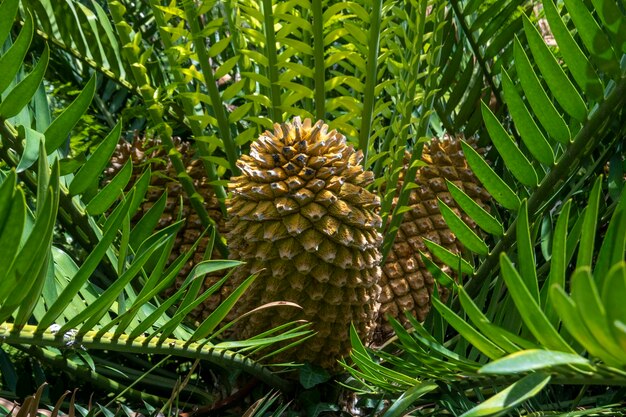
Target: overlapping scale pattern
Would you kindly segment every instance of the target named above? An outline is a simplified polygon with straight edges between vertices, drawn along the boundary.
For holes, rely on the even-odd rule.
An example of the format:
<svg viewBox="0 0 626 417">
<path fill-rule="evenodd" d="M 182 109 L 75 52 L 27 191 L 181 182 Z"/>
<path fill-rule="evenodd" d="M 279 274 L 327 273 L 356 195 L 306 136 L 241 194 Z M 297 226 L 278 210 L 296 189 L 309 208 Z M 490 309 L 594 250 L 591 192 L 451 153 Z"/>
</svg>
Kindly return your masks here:
<svg viewBox="0 0 626 417">
<path fill-rule="evenodd" d="M 277 301 L 291 301 L 303 308 L 284 307 L 261 310 L 246 317 L 235 327 L 239 337 L 248 337 L 293 320 L 309 320 L 317 334 L 296 348 L 287 350 L 279 360 L 308 361 L 329 369 L 337 368 L 337 360 L 350 351 L 349 328 L 352 321 L 364 340 L 371 335 L 378 309 L 380 263 L 381 219 L 377 212 L 380 205 L 379 197 L 364 188 L 374 180 L 372 172 L 364 171 L 361 165 L 362 154 L 346 144 L 346 138 L 320 121 L 314 124 L 308 119 L 294 118 L 292 123 L 276 124 L 274 132 L 265 131 L 251 146 L 250 154 L 241 157 L 237 164 L 243 175 L 231 179 L 229 187 L 232 196 L 227 203 L 229 218 L 227 225 L 230 256 L 247 262 L 236 271 L 233 284 L 237 285 L 254 272 L 260 275 L 235 308 L 238 316 L 262 305 Z"/>
<path fill-rule="evenodd" d="M 463 154 L 459 138 L 447 136 L 442 139 L 434 139 L 423 147 L 422 160 L 429 165 L 420 168 L 413 181 L 417 186 L 411 191 L 408 204 L 410 210 L 405 212 L 393 246 L 382 267 L 383 271 L 381 282 L 382 292 L 379 300 L 381 305 L 376 341 L 384 341 L 392 331 L 384 316 L 389 315 L 406 323 L 405 311 L 412 313 L 418 320 L 424 321 L 430 309 L 434 283 L 433 276 L 428 272 L 420 255 L 420 251 L 430 257 L 429 251 L 424 243 L 424 238 L 434 241 L 454 253 L 461 253 L 462 246 L 455 236 L 448 228 L 439 210 L 437 197 L 454 210 L 472 228 L 476 231 L 477 226 L 466 214 L 459 211 L 455 202 L 448 191 L 445 180 L 451 181 L 484 208 L 488 206 L 489 195 L 469 168 Z M 451 273 L 448 268 L 437 262 L 446 272 Z M 442 297 L 446 298 L 446 293 L 442 292 Z M 405 181 L 401 175 L 400 182 Z"/>
</svg>

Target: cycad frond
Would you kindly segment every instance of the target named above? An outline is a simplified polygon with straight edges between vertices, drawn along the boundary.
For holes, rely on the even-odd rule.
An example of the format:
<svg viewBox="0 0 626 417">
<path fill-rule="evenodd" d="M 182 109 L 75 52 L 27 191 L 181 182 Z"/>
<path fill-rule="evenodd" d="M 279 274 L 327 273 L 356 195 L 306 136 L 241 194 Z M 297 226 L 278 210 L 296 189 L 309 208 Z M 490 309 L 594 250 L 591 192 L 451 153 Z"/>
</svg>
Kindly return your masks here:
<svg viewBox="0 0 626 417">
<path fill-rule="evenodd" d="M 165 270 L 179 222 L 159 231 L 144 230 L 140 241 L 128 223 L 139 207 L 147 190 L 149 171 L 124 195 L 132 170 L 130 161 L 102 190 L 97 191 L 100 174 L 108 162 L 121 133 L 121 123 L 94 149 L 86 162 L 74 164 L 72 170 L 61 175 L 60 149 L 75 123 L 87 109 L 94 93 L 95 81 L 91 81 L 71 105 L 48 125 L 43 125 L 37 114 L 48 111 L 47 106 L 29 108 L 27 103 L 45 93 L 39 88 L 49 56 L 47 47 L 38 62 L 21 82 L 2 85 L 6 91 L 0 104 L 1 136 L 0 154 L 4 165 L 0 193 L 0 239 L 2 245 L 0 271 L 0 316 L 3 343 L 61 349 L 56 355 L 78 347 L 92 350 L 131 351 L 142 353 L 161 353 L 194 358 L 202 358 L 219 365 L 243 370 L 282 389 L 287 389 L 289 385 L 266 368 L 241 353 L 251 349 L 258 350 L 277 342 L 296 339 L 308 333 L 303 326 L 284 330 L 279 335 L 268 334 L 258 339 L 221 345 L 213 335 L 228 311 L 255 277 L 250 277 L 211 315 L 194 331 L 181 324 L 186 314 L 218 289 L 224 280 L 198 295 L 204 275 L 216 270 L 233 268 L 240 263 L 233 261 L 207 261 L 196 264 L 182 287 L 167 300 L 162 303 L 155 297 L 172 282 L 192 252 L 183 255 Z M 52 243 L 57 219 L 62 217 L 73 232 L 88 231 L 81 241 L 89 252 L 84 260 L 75 263 L 67 253 Z M 22 68 L 23 51 L 29 48 L 29 41 L 15 43 L 14 54 L 2 54 L 7 73 L 12 77 Z M 106 276 L 94 276 L 100 265 L 106 265 Z M 10 10 L 1 8 L 2 18 L 11 20 Z M 71 228 L 72 219 L 78 219 L 81 227 Z M 168 311 L 175 302 L 178 308 L 173 315 Z M 24 182 L 26 190 L 17 181 L 19 175 Z M 38 125 L 31 125 L 31 120 L 39 121 Z"/>
</svg>

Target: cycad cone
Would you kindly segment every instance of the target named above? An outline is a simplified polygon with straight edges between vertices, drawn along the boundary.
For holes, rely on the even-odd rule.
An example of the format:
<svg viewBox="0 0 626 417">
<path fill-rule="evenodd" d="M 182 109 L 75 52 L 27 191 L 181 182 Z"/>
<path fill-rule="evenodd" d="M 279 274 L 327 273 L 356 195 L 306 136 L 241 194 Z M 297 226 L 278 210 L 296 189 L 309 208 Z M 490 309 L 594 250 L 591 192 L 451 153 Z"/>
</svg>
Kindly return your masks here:
<svg viewBox="0 0 626 417">
<path fill-rule="evenodd" d="M 444 247 L 455 254 L 461 253 L 462 245 L 448 227 L 439 210 L 438 198 L 455 211 L 477 233 L 477 225 L 464 213 L 460 212 L 446 185 L 446 180 L 453 183 L 485 209 L 490 197 L 468 166 L 461 147 L 460 138 L 446 136 L 440 140 L 435 138 L 423 148 L 422 160 L 429 165 L 420 168 L 413 181 L 417 186 L 410 191 L 408 205 L 409 210 L 405 213 L 392 248 L 384 263 L 381 284 L 382 289 L 380 315 L 380 324 L 376 337 L 376 342 L 381 342 L 388 338 L 392 330 L 385 316 L 390 316 L 403 322 L 407 322 L 404 312 L 409 312 L 420 321 L 424 321 L 431 307 L 431 298 L 434 287 L 433 275 L 427 270 L 421 257 L 420 251 L 430 258 L 430 254 L 424 243 L 424 237 Z M 433 259 L 444 271 L 451 273 L 450 269 Z M 401 176 L 399 187 L 405 179 Z"/>
<path fill-rule="evenodd" d="M 169 260 L 170 263 L 183 254 L 189 251 L 200 237 L 204 228 L 198 215 L 192 209 L 188 198 L 177 178 L 177 174 L 165 150 L 157 139 L 136 137 L 132 143 L 125 141 L 119 142 L 111 159 L 110 167 L 105 170 L 105 180 L 110 181 L 130 158 L 133 164 L 133 177 L 128 184 L 134 185 L 149 164 L 152 174 L 149 187 L 145 198 L 132 222 L 134 226 L 167 191 L 166 203 L 158 222 L 158 229 L 168 226 L 177 220 L 180 210 L 182 209 L 181 217 L 184 221 L 176 237 Z M 195 151 L 189 142 L 174 137 L 173 142 L 186 168 L 186 172 L 193 180 L 195 189 L 204 200 L 205 207 L 211 217 L 217 224 L 221 235 L 225 233 L 225 223 L 212 187 L 200 160 L 194 157 Z M 193 266 L 203 260 L 210 238 L 206 235 L 200 239 L 193 255 L 180 271 L 174 286 L 165 290 L 163 296 L 168 297 L 179 289 Z M 202 322 L 221 302 L 230 291 L 230 287 L 226 284 L 216 293 L 212 295 L 202 304 L 189 313 L 190 322 Z M 204 291 L 221 279 L 224 275 L 218 272 L 207 275 L 202 290 Z M 218 259 L 222 256 L 214 249 L 211 259 Z M 182 196 L 183 201 L 182 208 L 180 202 Z"/>
<path fill-rule="evenodd" d="M 363 340 L 371 335 L 378 308 L 380 269 L 380 233 L 381 219 L 377 213 L 380 203 L 379 197 L 363 188 L 373 181 L 373 173 L 362 169 L 362 154 L 346 144 L 346 138 L 320 121 L 312 125 L 310 118 L 302 121 L 296 117 L 292 123 L 276 124 L 273 133 L 266 131 L 251 146 L 250 155 L 242 156 L 237 164 L 243 175 L 231 179 L 229 189 L 232 194 L 228 202 L 228 242 L 233 258 L 247 262 L 236 271 L 233 284 L 237 285 L 251 274 L 260 274 L 236 307 L 238 316 L 264 304 L 283 300 L 298 304 L 303 308 L 281 307 L 261 310 L 243 318 L 236 330 L 239 337 L 249 337 L 289 321 L 298 320 L 310 321 L 317 335 L 292 349 L 288 349 L 280 359 L 314 363 L 328 369 L 337 368 L 337 360 L 350 351 L 349 329 L 352 322 Z"/>
</svg>

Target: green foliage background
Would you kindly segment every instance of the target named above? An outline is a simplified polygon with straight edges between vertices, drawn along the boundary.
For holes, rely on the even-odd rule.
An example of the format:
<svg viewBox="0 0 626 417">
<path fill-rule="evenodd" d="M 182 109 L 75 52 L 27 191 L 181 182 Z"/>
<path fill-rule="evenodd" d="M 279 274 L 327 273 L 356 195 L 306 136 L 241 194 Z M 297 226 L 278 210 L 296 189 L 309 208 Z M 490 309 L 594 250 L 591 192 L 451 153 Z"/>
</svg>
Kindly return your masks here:
<svg viewBox="0 0 626 417">
<path fill-rule="evenodd" d="M 423 142 L 444 132 L 478 136 L 480 145 L 490 150 L 485 158 L 464 145 L 469 165 L 495 200 L 487 213 L 449 183 L 451 195 L 485 233 L 476 235 L 440 202 L 445 220 L 468 250 L 463 259 L 430 242 L 430 251 L 460 274 L 449 304 L 434 300 L 435 314 L 407 331 L 396 325 L 397 338 L 384 348 L 369 350 L 353 335 L 354 351 L 340 382 L 358 392 L 362 413 L 387 415 L 496 415 L 508 413 L 543 415 L 616 415 L 624 410 L 626 331 L 626 206 L 623 190 L 626 23 L 624 3 L 616 0 L 562 1 L 333 1 L 329 0 L 251 1 L 3 0 L 0 4 L 0 136 L 0 324 L 3 396 L 20 396 L 58 372 L 78 374 L 76 383 L 100 392 L 91 413 L 109 413 L 116 401 L 132 406 L 139 399 L 173 414 L 172 401 L 188 406 L 214 404 L 217 396 L 202 384 L 235 384 L 219 366 L 250 374 L 284 394 L 282 399 L 261 388 L 249 415 L 340 412 L 335 395 L 340 386 L 309 369 L 295 407 L 277 405 L 295 394 L 282 375 L 249 357 L 262 349 L 271 356 L 274 343 L 286 340 L 306 342 L 307 328 L 296 323 L 246 341 L 221 341 L 218 327 L 253 277 L 233 293 L 214 314 L 196 328 L 185 325 L 185 315 L 218 288 L 200 294 L 201 278 L 211 271 L 236 267 L 236 261 L 205 261 L 195 266 L 183 288 L 167 301 L 156 296 L 173 281 L 186 258 L 165 267 L 180 221 L 157 231 L 158 204 L 133 228 L 130 221 L 148 189 L 149 170 L 130 186 L 132 165 L 125 166 L 107 187 L 101 188 L 99 179 L 120 137 L 131 137 L 135 129 L 160 137 L 193 207 L 226 260 L 227 249 L 172 144 L 174 134 L 193 140 L 217 196 L 224 202 L 226 181 L 238 172 L 235 162 L 261 132 L 296 116 L 324 119 L 366 154 L 365 167 L 374 171 L 383 202 L 384 255 L 391 247 L 412 186 L 407 180 L 394 209 L 392 203 L 405 149 L 412 151 L 407 178 L 416 172 Z M 208 360 L 217 379 L 184 358 Z M 440 284 L 452 282 L 442 270 L 430 265 Z M 53 403 L 54 395 L 47 390 L 37 401 Z M 326 398 L 312 396 L 312 390 L 328 393 Z M 31 372 L 18 372 L 27 362 Z"/>
</svg>

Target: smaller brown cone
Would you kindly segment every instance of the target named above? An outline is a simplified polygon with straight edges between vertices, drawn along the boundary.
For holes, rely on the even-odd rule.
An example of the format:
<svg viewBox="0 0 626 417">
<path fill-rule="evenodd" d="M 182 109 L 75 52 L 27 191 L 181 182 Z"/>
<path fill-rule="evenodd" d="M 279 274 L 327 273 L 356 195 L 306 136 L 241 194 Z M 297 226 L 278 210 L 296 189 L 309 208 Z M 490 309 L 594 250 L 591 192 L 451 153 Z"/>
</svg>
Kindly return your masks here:
<svg viewBox="0 0 626 417">
<path fill-rule="evenodd" d="M 183 201 L 181 218 L 185 220 L 177 235 L 169 261 L 174 261 L 177 257 L 191 249 L 204 230 L 199 217 L 192 208 L 188 198 L 177 178 L 177 174 L 164 148 L 159 141 L 152 138 L 143 138 L 135 137 L 133 142 L 123 141 L 118 144 L 112 157 L 110 166 L 104 172 L 105 181 L 111 180 L 131 157 L 133 165 L 133 176 L 129 182 L 132 187 L 149 164 L 152 174 L 149 187 L 144 200 L 132 221 L 133 225 L 142 218 L 167 190 L 167 198 L 164 210 L 159 220 L 158 228 L 166 227 L 177 220 L 181 207 L 180 200 L 182 195 Z M 225 222 L 219 207 L 219 203 L 207 178 L 202 162 L 194 156 L 194 150 L 190 143 L 174 136 L 173 141 L 186 168 L 186 172 L 193 180 L 196 191 L 202 196 L 206 208 L 211 218 L 216 221 L 220 234 L 225 233 Z M 180 287 L 193 266 L 203 260 L 210 238 L 205 234 L 200 241 L 194 253 L 180 271 L 174 286 L 166 290 L 162 296 L 168 297 Z M 216 308 L 230 291 L 230 287 L 226 283 L 220 291 L 212 295 L 206 301 L 191 312 L 188 316 L 191 322 L 201 322 Z M 207 276 L 201 291 L 206 290 L 224 276 L 222 270 Z M 214 247 L 211 259 L 223 258 Z"/>
<path fill-rule="evenodd" d="M 410 192 L 408 204 L 410 210 L 405 212 L 393 246 L 385 260 L 381 282 L 382 292 L 379 300 L 381 304 L 378 329 L 374 340 L 379 343 L 387 339 L 392 333 L 392 329 L 386 318 L 387 314 L 405 324 L 407 320 L 404 312 L 408 311 L 421 321 L 425 319 L 431 308 L 431 298 L 434 287 L 434 280 L 432 275 L 426 268 L 419 251 L 433 259 L 424 243 L 423 237 L 433 241 L 454 253 L 460 253 L 463 247 L 446 224 L 439 210 L 437 198 L 439 198 L 455 211 L 472 228 L 476 231 L 476 225 L 466 214 L 460 213 L 455 202 L 447 189 L 446 180 L 450 180 L 485 209 L 490 196 L 481 186 L 478 180 L 467 165 L 461 146 L 460 138 L 445 137 L 441 140 L 435 139 L 423 147 L 422 160 L 428 164 L 418 169 L 414 183 L 418 186 Z M 437 264 L 450 275 L 450 269 L 434 259 Z M 405 179 L 400 176 L 398 189 Z M 444 289 L 440 295 L 445 299 L 447 295 Z"/>
</svg>

